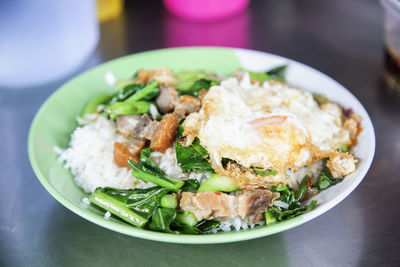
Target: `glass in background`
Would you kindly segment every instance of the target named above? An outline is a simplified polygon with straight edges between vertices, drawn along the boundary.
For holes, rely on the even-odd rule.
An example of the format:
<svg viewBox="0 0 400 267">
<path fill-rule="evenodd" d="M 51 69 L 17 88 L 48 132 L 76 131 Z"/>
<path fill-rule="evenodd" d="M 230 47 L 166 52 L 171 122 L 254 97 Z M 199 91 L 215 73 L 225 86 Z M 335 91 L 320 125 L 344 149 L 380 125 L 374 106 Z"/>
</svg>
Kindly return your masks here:
<svg viewBox="0 0 400 267">
<path fill-rule="evenodd" d="M 30 87 L 50 82 L 72 73 L 85 62 L 95 49 L 99 38 L 99 32 L 95 0 L 37 0 L 33 1 L 25 0 L 0 0 L 0 87 L 9 88 L 21 88 Z"/>
<path fill-rule="evenodd" d="M 400 93 L 400 0 L 381 0 L 381 3 L 384 8 L 385 12 L 385 62 L 384 79 L 388 86 L 393 90 Z"/>
</svg>

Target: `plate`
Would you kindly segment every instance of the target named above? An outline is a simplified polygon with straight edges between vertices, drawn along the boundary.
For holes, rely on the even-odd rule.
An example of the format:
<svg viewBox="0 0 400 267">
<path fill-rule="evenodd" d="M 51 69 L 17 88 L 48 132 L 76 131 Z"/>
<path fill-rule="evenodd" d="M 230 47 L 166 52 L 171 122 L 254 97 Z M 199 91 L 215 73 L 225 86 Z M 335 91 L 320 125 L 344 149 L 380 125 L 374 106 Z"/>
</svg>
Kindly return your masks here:
<svg viewBox="0 0 400 267">
<path fill-rule="evenodd" d="M 324 213 L 336 205 L 352 192 L 365 176 L 372 162 L 375 150 L 375 136 L 373 126 L 366 111 L 358 100 L 344 87 L 326 75 L 304 64 L 282 57 L 258 51 L 230 48 L 202 47 L 187 47 L 156 50 L 127 56 L 105 63 L 82 74 L 73 79 L 54 92 L 42 106 L 36 115 L 31 126 L 28 141 L 28 152 L 32 167 L 39 180 L 49 193 L 64 206 L 87 220 L 117 232 L 141 238 L 163 242 L 197 244 L 234 242 L 261 237 L 284 231 L 302 224 Z M 288 64 L 287 75 L 287 80 L 290 85 L 302 88 L 314 93 L 321 93 L 346 108 L 352 108 L 356 114 L 361 116 L 361 125 L 363 130 L 359 136 L 359 142 L 354 148 L 355 154 L 359 161 L 357 170 L 345 178 L 343 182 L 319 193 L 315 198 L 318 202 L 318 206 L 310 212 L 289 220 L 268 226 L 260 226 L 247 230 L 224 232 L 208 235 L 179 235 L 155 232 L 134 227 L 113 217 L 109 219 L 104 218 L 104 211 L 92 206 L 85 206 L 81 201 L 83 197 L 88 196 L 79 187 L 74 184 L 72 175 L 58 162 L 54 147 L 67 147 L 70 139 L 70 135 L 77 126 L 76 119 L 87 102 L 100 92 L 113 92 L 112 81 L 130 78 L 140 68 L 151 68 L 163 66 L 169 66 L 173 71 L 203 69 L 222 73 L 227 75 L 240 67 L 256 71 L 261 71 L 280 64 Z"/>
</svg>

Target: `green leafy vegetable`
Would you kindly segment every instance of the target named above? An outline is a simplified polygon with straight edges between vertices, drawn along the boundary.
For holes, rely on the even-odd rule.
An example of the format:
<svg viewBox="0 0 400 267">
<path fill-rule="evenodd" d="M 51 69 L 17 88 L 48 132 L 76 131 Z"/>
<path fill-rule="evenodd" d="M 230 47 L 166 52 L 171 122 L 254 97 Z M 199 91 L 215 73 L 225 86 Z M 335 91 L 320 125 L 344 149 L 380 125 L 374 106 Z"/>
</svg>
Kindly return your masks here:
<svg viewBox="0 0 400 267">
<path fill-rule="evenodd" d="M 219 227 L 220 223 L 219 221 L 211 220 L 203 220 L 199 222 L 194 226 L 186 225 L 188 224 L 183 224 L 176 220 L 172 223 L 171 228 L 177 232 L 183 234 L 200 234 L 208 232 L 213 230 Z"/>
<path fill-rule="evenodd" d="M 161 207 L 165 208 L 176 209 L 178 202 L 176 196 L 172 194 L 167 194 L 161 198 L 161 202 L 160 203 Z"/>
<path fill-rule="evenodd" d="M 307 176 L 305 176 L 302 180 L 299 186 L 298 192 L 297 190 L 295 193 L 295 199 L 298 201 L 302 201 L 302 200 L 306 194 L 308 190 L 308 187 L 311 183 L 310 178 Z"/>
<path fill-rule="evenodd" d="M 285 77 L 286 73 L 287 65 L 282 65 L 271 69 L 265 73 L 273 80 L 276 80 L 281 82 L 285 82 L 286 81 Z"/>
<path fill-rule="evenodd" d="M 191 95 L 197 97 L 200 90 L 203 89 L 207 89 L 214 85 L 218 85 L 220 81 L 217 81 L 210 77 L 210 75 L 205 72 L 201 71 L 185 71 L 177 74 L 177 79 L 178 81 L 176 85 L 176 89 L 182 94 Z"/>
<path fill-rule="evenodd" d="M 249 71 L 250 79 L 253 80 L 257 80 L 261 82 L 263 82 L 271 80 L 275 80 L 280 82 L 284 82 L 286 81 L 285 77 L 286 73 L 287 65 L 280 65 L 282 66 L 275 67 L 265 72 L 253 72 Z"/>
<path fill-rule="evenodd" d="M 130 102 L 143 101 L 147 101 L 151 100 L 157 96 L 159 95 L 160 90 L 156 81 L 151 81 L 153 82 L 148 83 L 145 87 L 140 90 L 139 90 L 125 100 L 125 102 L 132 103 Z"/>
<path fill-rule="evenodd" d="M 124 101 L 131 96 L 137 92 L 143 89 L 146 85 L 147 84 L 130 84 L 123 87 L 123 88 L 115 93 L 114 94 L 111 99 L 109 103 L 120 102 Z"/>
<path fill-rule="evenodd" d="M 325 166 L 320 174 L 318 184 L 318 189 L 320 190 L 324 190 L 330 187 L 330 186 L 335 185 L 341 182 L 343 179 L 338 178 L 334 178 L 329 168 L 327 167 L 326 162 L 327 161 L 325 158 L 324 163 Z"/>
<path fill-rule="evenodd" d="M 289 209 L 293 209 L 299 207 L 300 207 L 300 202 L 304 197 L 306 194 L 308 190 L 309 181 L 309 177 L 305 176 L 302 180 L 300 184 L 299 189 L 298 191 L 293 190 L 290 186 L 286 185 L 283 185 L 271 186 L 270 189 L 273 192 L 277 192 L 281 195 L 276 200 L 286 203 L 289 205 Z"/>
<path fill-rule="evenodd" d="M 142 101 L 138 101 L 136 102 L 130 102 L 132 103 L 124 102 L 116 102 L 112 103 L 105 108 L 104 111 L 105 113 L 109 114 L 111 118 L 113 118 L 118 115 L 138 114 L 142 114 L 149 113 L 150 111 L 150 102 Z"/>
<path fill-rule="evenodd" d="M 209 79 L 208 75 L 203 71 L 183 71 L 176 74 L 177 81 L 176 86 L 175 86 L 178 91 L 189 91 L 196 81 L 202 79 Z"/>
<path fill-rule="evenodd" d="M 261 168 L 255 167 L 250 167 L 252 168 L 254 173 L 261 176 L 274 176 L 278 173 L 277 172 L 273 170 L 267 169 L 266 170 Z"/>
<path fill-rule="evenodd" d="M 183 186 L 184 182 L 182 181 L 167 175 L 152 161 L 150 159 L 150 154 L 152 150 L 151 148 L 146 148 L 141 151 L 140 160 L 138 164 L 130 160 L 128 160 L 129 165 L 131 166 L 133 170 L 132 173 L 136 178 L 144 180 L 172 190 L 177 190 Z"/>
<path fill-rule="evenodd" d="M 171 223 L 175 220 L 176 216 L 176 211 L 175 209 L 167 208 L 158 208 L 151 218 L 151 222 L 148 226 L 149 229 L 155 231 L 171 233 L 172 231 L 170 228 Z"/>
<path fill-rule="evenodd" d="M 290 187 L 286 185 L 271 186 L 270 189 L 273 192 L 277 192 L 281 195 L 276 200 L 288 204 L 287 208 L 280 206 L 273 206 L 269 208 L 265 213 L 265 219 L 267 225 L 275 222 L 285 220 L 294 217 L 312 210 L 316 206 L 317 201 L 313 200 L 308 206 L 301 206 L 300 201 L 303 200 L 308 190 L 308 188 L 311 184 L 310 178 L 306 175 L 302 180 L 299 187 L 298 191 L 295 191 Z"/>
<path fill-rule="evenodd" d="M 276 222 L 277 220 L 274 213 L 273 214 L 272 210 L 267 210 L 265 213 L 265 219 L 266 225 L 269 225 Z"/>
<path fill-rule="evenodd" d="M 222 158 L 221 163 L 224 168 L 226 168 L 229 163 L 234 164 L 240 165 L 237 163 L 237 162 L 231 159 L 227 158 Z"/>
<path fill-rule="evenodd" d="M 350 148 L 349 145 L 345 144 L 344 144 L 340 145 L 340 147 L 336 150 L 339 152 L 343 152 L 341 153 L 348 152 Z"/>
<path fill-rule="evenodd" d="M 192 212 L 186 211 L 178 211 L 176 217 L 175 221 L 181 224 L 194 227 L 198 223 L 198 219 L 197 218 Z"/>
<path fill-rule="evenodd" d="M 195 138 L 192 144 L 188 147 L 181 146 L 176 140 L 175 144 L 176 156 L 178 165 L 180 166 L 183 172 L 187 172 L 191 171 L 197 173 L 205 172 L 214 173 L 211 165 L 208 160 L 209 160 L 209 155 L 206 149 L 202 147 L 198 138 Z"/>
<path fill-rule="evenodd" d="M 250 79 L 251 81 L 256 80 L 260 81 L 261 82 L 267 81 L 271 80 L 271 78 L 268 74 L 261 72 L 253 72 L 249 71 L 248 74 L 249 72 Z"/>
<path fill-rule="evenodd" d="M 151 102 L 147 102 L 156 97 L 159 93 L 159 89 L 157 86 L 157 82 L 154 81 L 148 84 L 129 84 L 120 90 L 115 93 L 107 103 L 107 105 L 104 110 L 104 114 L 108 115 L 111 119 L 115 119 L 117 115 L 140 114 L 150 113 L 150 108 Z"/>
<path fill-rule="evenodd" d="M 93 194 L 89 198 L 91 202 L 117 216 L 131 224 L 139 227 L 143 227 L 159 206 L 161 197 L 166 194 L 168 190 L 160 187 L 156 187 L 145 189 L 123 190 L 107 187 L 105 188 L 97 188 Z"/>
<path fill-rule="evenodd" d="M 217 174 L 214 174 L 200 185 L 198 192 L 204 192 L 208 191 L 221 192 L 219 191 L 226 192 L 233 192 L 241 189 L 240 188 L 240 187 L 234 178 L 226 176 L 222 176 Z"/>
<path fill-rule="evenodd" d="M 180 137 L 182 137 L 184 132 L 184 127 L 182 125 L 184 121 L 184 119 L 182 119 L 179 123 L 179 125 L 177 131 L 177 138 Z"/>
<path fill-rule="evenodd" d="M 146 189 L 134 189 L 132 194 L 128 198 L 126 202 L 127 207 L 128 207 L 144 217 L 149 218 L 155 211 L 160 205 L 160 200 L 169 190 L 159 187 L 153 187 Z"/>
<path fill-rule="evenodd" d="M 217 228 L 221 222 L 210 220 L 203 220 L 199 222 L 197 218 L 193 213 L 186 211 L 175 210 L 177 205 L 176 198 L 170 194 L 166 194 L 171 190 L 157 186 L 147 189 L 137 189 L 121 190 L 108 187 L 104 188 L 97 188 L 93 194 L 89 198 L 92 203 L 108 211 L 135 226 L 161 232 L 188 234 L 199 234 L 210 231 Z M 172 196 L 176 202 L 171 204 Z"/>
<path fill-rule="evenodd" d="M 299 207 L 300 205 L 299 201 L 296 199 L 295 192 L 290 186 L 286 185 L 279 185 L 275 186 L 271 186 L 270 189 L 273 192 L 277 192 L 281 195 L 276 200 L 286 203 L 289 205 L 289 209 L 291 209 Z"/>
<path fill-rule="evenodd" d="M 98 106 L 107 102 L 110 100 L 111 96 L 107 94 L 101 93 L 100 93 L 87 104 L 84 109 L 81 115 L 82 119 L 86 114 L 88 114 L 96 112 L 97 106 Z"/>
<path fill-rule="evenodd" d="M 219 227 L 221 223 L 219 221 L 211 220 L 201 220 L 196 226 L 196 228 L 203 232 L 208 232 L 213 230 Z"/>
<path fill-rule="evenodd" d="M 198 79 L 189 90 L 185 91 L 181 91 L 182 95 L 183 94 L 191 95 L 197 97 L 199 96 L 199 92 L 203 89 L 208 89 L 213 86 L 215 85 L 219 85 L 220 83 L 219 81 L 204 79 Z"/>
<path fill-rule="evenodd" d="M 198 190 L 199 186 L 200 188 L 200 184 L 197 180 L 193 179 L 188 179 L 184 181 L 184 184 L 182 188 L 181 187 L 181 191 L 194 191 Z"/>
<path fill-rule="evenodd" d="M 193 226 L 186 225 L 176 221 L 176 219 L 171 225 L 171 229 L 173 229 L 175 233 L 186 234 L 202 234 L 203 232 L 197 228 Z"/>
<path fill-rule="evenodd" d="M 277 207 L 273 206 L 269 208 L 268 209 L 265 214 L 266 222 L 268 224 L 270 224 L 276 221 L 281 221 L 289 219 L 308 212 L 314 209 L 317 202 L 316 200 L 312 200 L 310 204 L 307 206 L 303 206 L 292 209 L 284 210 Z"/>
</svg>

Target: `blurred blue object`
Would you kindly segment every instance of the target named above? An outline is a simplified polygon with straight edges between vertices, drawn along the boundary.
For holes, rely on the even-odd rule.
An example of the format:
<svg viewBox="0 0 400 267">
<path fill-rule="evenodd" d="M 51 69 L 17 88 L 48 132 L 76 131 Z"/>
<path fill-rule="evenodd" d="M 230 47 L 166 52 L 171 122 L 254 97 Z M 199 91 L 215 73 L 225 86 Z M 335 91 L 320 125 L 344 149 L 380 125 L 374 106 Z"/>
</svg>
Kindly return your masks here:
<svg viewBox="0 0 400 267">
<path fill-rule="evenodd" d="M 0 0 L 0 87 L 15 88 L 42 84 L 55 80 L 72 72 L 84 62 L 97 46 L 99 34 L 95 0 L 16 0 Z"/>
</svg>

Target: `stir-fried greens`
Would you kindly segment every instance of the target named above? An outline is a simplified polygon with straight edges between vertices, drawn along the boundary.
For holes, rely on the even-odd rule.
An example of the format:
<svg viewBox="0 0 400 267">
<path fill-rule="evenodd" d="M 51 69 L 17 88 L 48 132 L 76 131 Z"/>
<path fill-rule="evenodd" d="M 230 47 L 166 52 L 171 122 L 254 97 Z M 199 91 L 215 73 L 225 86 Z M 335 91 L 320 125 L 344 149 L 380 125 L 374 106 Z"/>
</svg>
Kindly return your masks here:
<svg viewBox="0 0 400 267">
<path fill-rule="evenodd" d="M 120 189 L 108 187 L 98 188 L 89 196 L 91 202 L 134 226 L 158 232 L 181 234 L 203 234 L 217 231 L 223 219 L 232 216 L 244 216 L 254 223 L 264 222 L 268 225 L 295 217 L 316 208 L 317 200 L 308 201 L 319 191 L 343 181 L 333 175 L 327 163 L 328 158 L 323 160 L 323 168 L 317 179 L 312 180 L 308 175 L 304 176 L 296 191 L 285 183 L 267 183 L 263 186 L 255 186 L 249 190 L 243 186 L 236 178 L 217 171 L 210 159 L 210 154 L 197 137 L 190 141 L 188 146 L 182 123 L 189 114 L 199 111 L 203 98 L 209 88 L 221 84 L 221 76 L 214 73 L 202 71 L 184 71 L 174 74 L 168 70 L 137 72 L 131 80 L 118 83 L 119 90 L 112 94 L 99 94 L 88 103 L 81 114 L 82 118 L 89 114 L 95 113 L 116 122 L 119 133 L 125 138 L 125 143 L 115 143 L 114 155 L 116 162 L 125 163 L 119 167 L 131 167 L 133 177 L 154 184 L 146 189 Z M 172 146 L 176 157 L 176 164 L 184 174 L 208 174 L 208 179 L 201 183 L 195 179 L 182 179 L 168 174 L 151 158 L 152 152 L 157 151 L 163 153 Z M 267 180 L 279 174 L 277 169 L 253 166 L 246 168 L 230 158 L 222 158 L 221 163 L 223 169 L 234 171 L 244 176 Z M 276 82 L 286 83 L 285 76 L 287 65 L 282 65 L 264 72 L 247 72 L 251 81 L 261 83 L 272 80 Z M 237 206 L 235 211 L 227 209 L 214 210 L 214 204 L 205 208 L 210 210 L 207 216 L 194 209 L 183 209 L 191 205 L 197 207 L 204 206 L 204 199 L 211 201 L 233 203 Z M 314 94 L 314 100 L 321 106 L 331 103 L 325 96 Z M 341 153 L 349 153 L 350 145 L 344 143 L 336 150 Z M 135 121 L 135 125 L 131 125 L 129 121 Z"/>
<path fill-rule="evenodd" d="M 136 163 L 131 160 L 128 160 L 129 165 L 133 168 L 132 175 L 144 181 L 151 182 L 155 184 L 172 190 L 176 190 L 180 188 L 184 185 L 184 181 L 171 177 L 165 174 L 154 162 L 150 160 L 150 156 L 151 150 L 150 148 L 146 148 L 141 151 L 140 159 L 139 163 Z"/>
<path fill-rule="evenodd" d="M 209 155 L 206 149 L 201 146 L 200 141 L 196 138 L 193 142 L 189 147 L 185 147 L 179 144 L 179 140 L 182 136 L 182 128 L 181 125 L 178 129 L 177 139 L 175 142 L 175 147 L 176 153 L 177 163 L 181 168 L 183 172 L 188 172 L 190 171 L 198 173 L 200 172 L 204 172 L 215 173 L 211 165 L 208 160 L 209 159 Z"/>
</svg>

